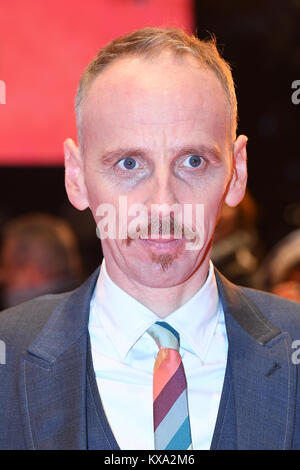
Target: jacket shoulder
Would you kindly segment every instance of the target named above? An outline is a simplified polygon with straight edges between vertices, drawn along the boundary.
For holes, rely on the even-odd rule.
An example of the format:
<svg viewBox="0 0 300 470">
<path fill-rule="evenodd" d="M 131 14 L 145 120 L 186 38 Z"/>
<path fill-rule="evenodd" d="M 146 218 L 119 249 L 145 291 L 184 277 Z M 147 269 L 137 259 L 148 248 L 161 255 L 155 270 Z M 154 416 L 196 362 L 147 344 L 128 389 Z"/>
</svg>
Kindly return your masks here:
<svg viewBox="0 0 300 470">
<path fill-rule="evenodd" d="M 4 310 L 0 312 L 0 340 L 10 342 L 14 344 L 20 342 L 23 344 L 29 344 L 43 327 L 50 316 L 57 306 L 63 302 L 65 302 L 72 292 L 60 294 L 52 294 L 44 295 L 10 308 Z"/>
<path fill-rule="evenodd" d="M 283 298 L 273 294 L 254 289 L 244 287 L 240 287 L 246 297 L 258 307 L 264 316 L 282 331 L 289 331 L 293 337 L 296 332 L 300 335 L 300 303 Z"/>
</svg>

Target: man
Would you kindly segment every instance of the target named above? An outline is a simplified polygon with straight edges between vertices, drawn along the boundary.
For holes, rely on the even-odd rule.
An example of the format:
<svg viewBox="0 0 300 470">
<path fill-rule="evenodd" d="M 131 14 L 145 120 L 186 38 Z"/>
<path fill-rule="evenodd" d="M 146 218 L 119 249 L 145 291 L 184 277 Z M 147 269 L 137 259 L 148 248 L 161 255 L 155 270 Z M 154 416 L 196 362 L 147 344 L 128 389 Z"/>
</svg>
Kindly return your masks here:
<svg viewBox="0 0 300 470">
<path fill-rule="evenodd" d="M 115 40 L 102 49 L 84 73 L 77 93 L 76 106 L 79 147 L 69 138 L 65 143 L 66 189 L 71 203 L 79 210 L 90 208 L 97 224 L 104 256 L 103 265 L 80 288 L 70 293 L 43 297 L 1 313 L 0 336 L 6 347 L 6 362 L 0 366 L 1 387 L 0 448 L 37 449 L 269 449 L 298 448 L 300 444 L 297 352 L 292 341 L 300 337 L 300 305 L 277 297 L 233 285 L 214 269 L 209 260 L 214 232 L 223 204 L 235 206 L 242 200 L 246 185 L 246 136 L 236 136 L 237 114 L 233 80 L 228 66 L 219 55 L 213 42 L 203 42 L 178 30 L 146 28 Z M 187 213 L 191 204 L 193 210 L 181 226 L 178 207 Z M 130 210 L 138 202 L 142 216 L 136 220 L 138 210 Z M 105 210 L 116 217 L 105 217 Z M 164 223 L 169 216 L 170 230 Z"/>
</svg>

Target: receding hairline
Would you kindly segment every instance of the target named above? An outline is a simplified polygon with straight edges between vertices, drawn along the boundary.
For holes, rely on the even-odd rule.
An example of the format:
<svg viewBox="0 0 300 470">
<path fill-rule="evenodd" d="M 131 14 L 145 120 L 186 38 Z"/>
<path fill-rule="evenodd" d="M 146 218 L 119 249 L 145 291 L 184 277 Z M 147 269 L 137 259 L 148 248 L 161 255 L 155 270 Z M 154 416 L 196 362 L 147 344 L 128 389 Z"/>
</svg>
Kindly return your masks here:
<svg viewBox="0 0 300 470">
<path fill-rule="evenodd" d="M 165 51 L 169 51 L 176 56 L 191 56 L 197 59 L 202 67 L 212 71 L 221 84 L 224 91 L 230 107 L 230 113 L 231 125 L 233 137 L 236 135 L 237 121 L 237 102 L 235 92 L 235 87 L 230 66 L 222 57 L 218 52 L 215 38 L 213 37 L 207 40 L 201 40 L 193 36 L 189 36 L 182 30 L 178 28 L 163 29 L 161 28 L 144 28 L 115 39 L 99 50 L 96 56 L 86 68 L 79 83 L 75 101 L 75 106 L 79 146 L 83 151 L 82 144 L 82 112 L 83 104 L 94 82 L 105 69 L 122 59 L 129 58 L 139 58 L 143 59 L 152 58 L 157 58 Z"/>
</svg>

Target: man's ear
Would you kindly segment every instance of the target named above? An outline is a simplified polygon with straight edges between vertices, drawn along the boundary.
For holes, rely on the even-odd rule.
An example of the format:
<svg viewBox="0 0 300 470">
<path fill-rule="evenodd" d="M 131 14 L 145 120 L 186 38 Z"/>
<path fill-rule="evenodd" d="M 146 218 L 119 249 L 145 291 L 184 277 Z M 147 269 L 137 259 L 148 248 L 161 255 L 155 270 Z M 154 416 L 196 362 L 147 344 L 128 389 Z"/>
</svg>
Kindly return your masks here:
<svg viewBox="0 0 300 470">
<path fill-rule="evenodd" d="M 242 200 L 244 196 L 246 190 L 247 180 L 247 157 L 246 146 L 248 138 L 244 135 L 240 135 L 234 143 L 233 154 L 233 166 L 232 175 L 226 197 L 225 202 L 228 206 L 233 207 L 237 206 Z"/>
<path fill-rule="evenodd" d="M 65 184 L 66 190 L 69 200 L 74 207 L 80 210 L 84 210 L 89 206 L 86 187 L 85 185 L 84 176 L 83 159 L 80 154 L 79 148 L 72 139 L 68 138 L 64 143 L 65 167 Z"/>
</svg>

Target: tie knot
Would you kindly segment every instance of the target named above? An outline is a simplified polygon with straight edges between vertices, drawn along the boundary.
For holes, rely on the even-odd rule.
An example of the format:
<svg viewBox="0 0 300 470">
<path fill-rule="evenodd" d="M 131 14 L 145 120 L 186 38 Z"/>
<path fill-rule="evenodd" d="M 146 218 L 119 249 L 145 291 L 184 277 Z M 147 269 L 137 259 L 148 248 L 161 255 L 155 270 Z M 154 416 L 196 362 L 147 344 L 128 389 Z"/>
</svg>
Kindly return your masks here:
<svg viewBox="0 0 300 470">
<path fill-rule="evenodd" d="M 159 348 L 160 349 L 164 348 L 180 350 L 179 349 L 180 338 L 178 332 L 167 323 L 165 322 L 155 322 L 147 331 L 152 337 L 156 342 Z"/>
</svg>

